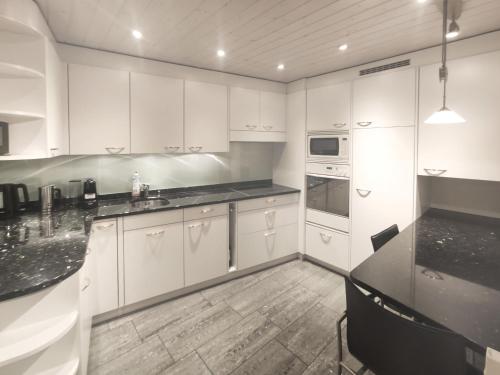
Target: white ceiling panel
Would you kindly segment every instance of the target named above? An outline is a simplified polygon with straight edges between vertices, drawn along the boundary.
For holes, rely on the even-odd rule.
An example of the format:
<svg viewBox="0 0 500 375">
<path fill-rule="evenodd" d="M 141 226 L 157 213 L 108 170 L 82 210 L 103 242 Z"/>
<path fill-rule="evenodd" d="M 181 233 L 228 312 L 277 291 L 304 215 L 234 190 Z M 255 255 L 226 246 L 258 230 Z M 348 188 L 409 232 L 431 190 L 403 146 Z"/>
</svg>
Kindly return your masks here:
<svg viewBox="0 0 500 375">
<path fill-rule="evenodd" d="M 440 44 L 441 14 L 432 0 L 421 3 L 417 0 L 36 0 L 56 38 L 60 42 L 181 64 L 285 82 L 332 71 Z M 500 0 L 463 0 L 463 12 L 458 22 L 461 28 L 460 39 L 500 29 Z M 132 29 L 140 30 L 144 37 L 139 41 L 131 36 Z M 226 55 L 223 59 L 216 55 L 217 49 L 225 49 Z M 350 47 L 341 53 L 337 47 L 346 42 Z M 280 62 L 286 66 L 282 72 L 275 69 Z"/>
</svg>

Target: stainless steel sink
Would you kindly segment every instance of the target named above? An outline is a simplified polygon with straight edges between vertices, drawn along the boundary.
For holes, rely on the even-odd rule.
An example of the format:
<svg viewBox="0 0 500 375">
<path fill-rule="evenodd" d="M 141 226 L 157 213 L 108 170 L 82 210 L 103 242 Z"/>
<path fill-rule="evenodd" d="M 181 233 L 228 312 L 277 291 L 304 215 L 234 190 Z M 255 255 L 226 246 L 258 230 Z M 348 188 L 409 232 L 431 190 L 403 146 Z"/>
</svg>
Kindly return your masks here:
<svg viewBox="0 0 500 375">
<path fill-rule="evenodd" d="M 139 208 L 143 209 L 152 208 L 156 208 L 168 205 L 170 203 L 168 199 L 160 197 L 152 197 L 148 198 L 144 198 L 136 200 L 131 201 L 130 203 L 133 208 Z"/>
</svg>

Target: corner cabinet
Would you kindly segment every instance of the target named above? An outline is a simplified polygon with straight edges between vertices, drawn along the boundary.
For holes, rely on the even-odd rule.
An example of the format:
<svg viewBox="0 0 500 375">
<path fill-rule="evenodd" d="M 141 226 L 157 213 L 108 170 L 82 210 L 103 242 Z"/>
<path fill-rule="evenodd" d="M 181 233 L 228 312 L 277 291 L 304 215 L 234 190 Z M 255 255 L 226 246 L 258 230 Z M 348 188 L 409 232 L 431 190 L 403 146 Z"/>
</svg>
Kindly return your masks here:
<svg viewBox="0 0 500 375">
<path fill-rule="evenodd" d="M 70 154 L 74 155 L 97 154 L 117 154 L 130 153 L 130 124 L 129 72 L 92 66 L 76 65 L 70 64 L 69 69 L 69 117 L 70 139 Z"/>
<path fill-rule="evenodd" d="M 439 64 L 422 67 L 420 71 L 420 89 L 418 171 L 419 175 L 448 177 L 468 179 L 500 181 L 500 148 L 497 143 L 500 138 L 500 69 L 500 51 L 448 61 L 449 77 L 447 89 L 447 104 L 467 121 L 462 124 L 448 124 L 430 125 L 423 122 L 440 107 L 442 100 L 442 86 L 438 79 Z"/>
<path fill-rule="evenodd" d="M 336 84 L 310 89 L 307 90 L 307 131 L 325 131 L 348 130 L 350 126 L 350 110 L 351 82 L 345 82 Z"/>
<path fill-rule="evenodd" d="M 190 81 L 185 81 L 185 151 L 189 153 L 224 152 L 229 152 L 228 125 L 228 90 L 227 86 L 209 83 Z"/>
</svg>

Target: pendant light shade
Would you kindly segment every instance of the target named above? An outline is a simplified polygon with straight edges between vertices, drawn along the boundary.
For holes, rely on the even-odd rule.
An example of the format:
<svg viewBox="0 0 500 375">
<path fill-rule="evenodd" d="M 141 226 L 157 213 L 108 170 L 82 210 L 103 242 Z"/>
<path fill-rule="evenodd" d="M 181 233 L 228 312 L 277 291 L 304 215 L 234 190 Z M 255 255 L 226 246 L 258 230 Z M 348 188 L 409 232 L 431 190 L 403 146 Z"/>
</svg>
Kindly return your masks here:
<svg viewBox="0 0 500 375">
<path fill-rule="evenodd" d="M 447 28 L 448 0 L 443 0 L 443 19 L 442 42 L 442 65 L 439 71 L 439 78 L 440 82 L 443 82 L 443 101 L 441 109 L 433 113 L 425 122 L 427 124 L 457 124 L 466 122 L 464 118 L 454 111 L 448 108 L 446 104 L 446 99 L 448 74 L 448 70 L 446 65 L 447 61 L 447 40 L 446 36 L 447 32 Z"/>
</svg>

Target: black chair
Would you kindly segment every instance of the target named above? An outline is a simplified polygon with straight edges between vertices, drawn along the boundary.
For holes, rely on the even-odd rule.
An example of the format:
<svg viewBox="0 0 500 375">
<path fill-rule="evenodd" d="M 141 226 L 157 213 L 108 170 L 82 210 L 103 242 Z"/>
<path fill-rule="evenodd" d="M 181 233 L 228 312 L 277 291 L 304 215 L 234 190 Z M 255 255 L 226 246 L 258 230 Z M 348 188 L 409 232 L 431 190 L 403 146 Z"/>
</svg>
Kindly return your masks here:
<svg viewBox="0 0 500 375">
<path fill-rule="evenodd" d="M 370 297 L 363 294 L 350 280 L 346 279 L 346 288 L 347 310 L 337 322 L 338 350 L 338 374 L 341 375 L 343 369 L 354 375 L 362 373 L 367 369 L 379 375 L 467 375 L 466 352 L 466 343 L 463 337 L 452 332 L 424 325 L 405 318 L 400 317 L 374 302 Z M 341 333 L 342 323 L 347 317 L 347 341 L 349 352 L 363 364 L 362 372 L 357 372 L 347 366 L 342 357 L 342 340 Z"/>
<path fill-rule="evenodd" d="M 371 235 L 371 240 L 374 251 L 375 252 L 378 250 L 385 244 L 394 237 L 399 234 L 399 229 L 397 225 L 398 224 L 394 224 L 379 233 L 372 236 Z"/>
</svg>

